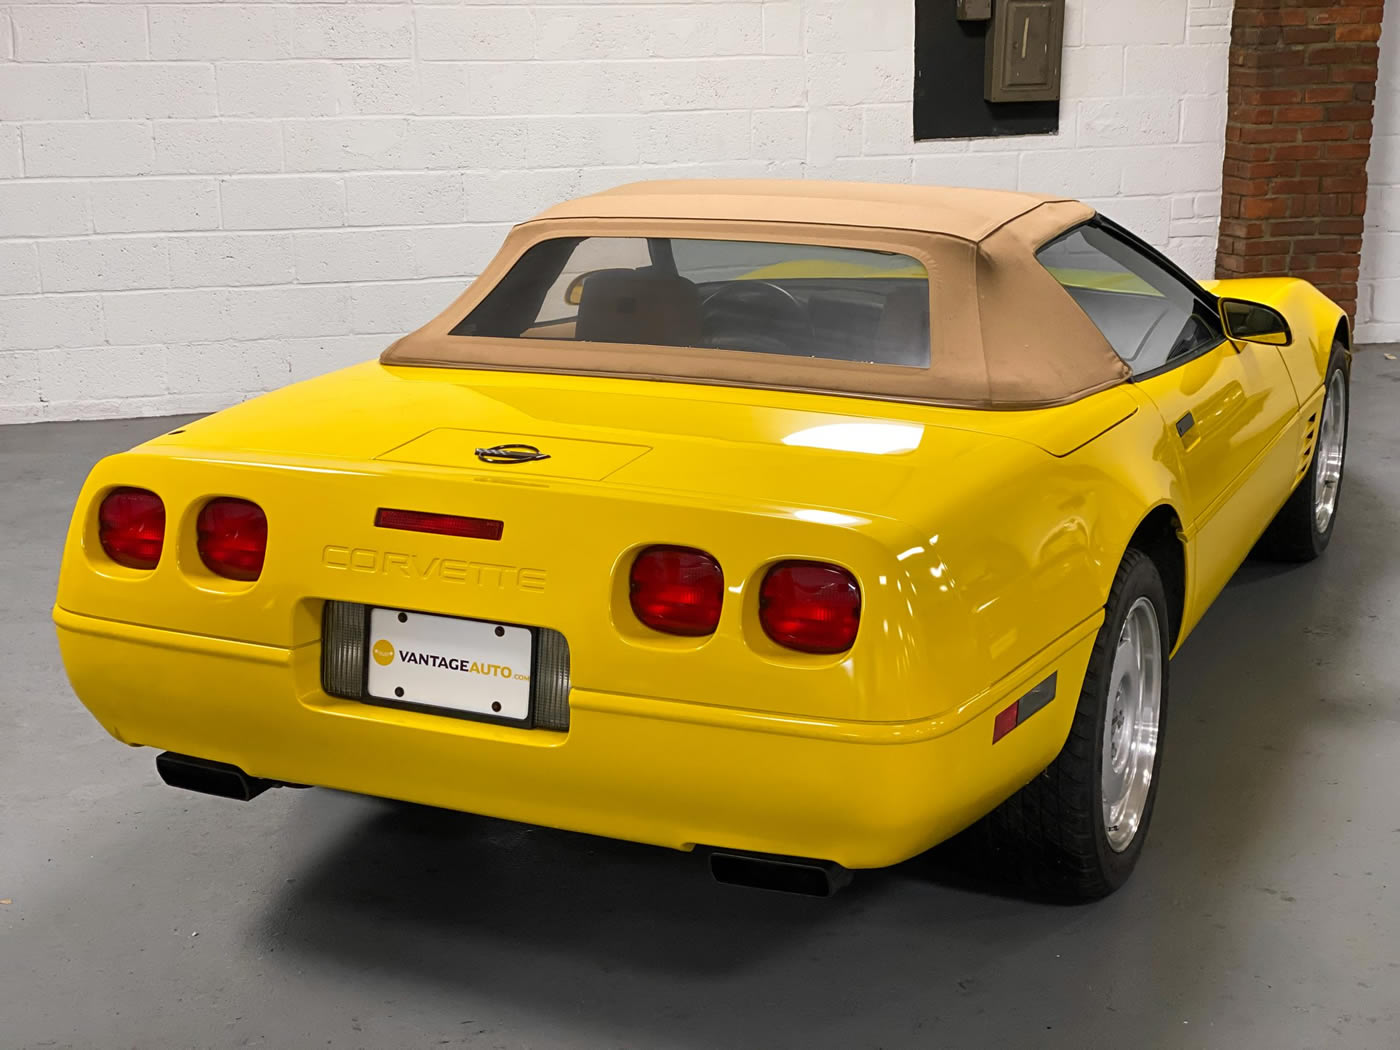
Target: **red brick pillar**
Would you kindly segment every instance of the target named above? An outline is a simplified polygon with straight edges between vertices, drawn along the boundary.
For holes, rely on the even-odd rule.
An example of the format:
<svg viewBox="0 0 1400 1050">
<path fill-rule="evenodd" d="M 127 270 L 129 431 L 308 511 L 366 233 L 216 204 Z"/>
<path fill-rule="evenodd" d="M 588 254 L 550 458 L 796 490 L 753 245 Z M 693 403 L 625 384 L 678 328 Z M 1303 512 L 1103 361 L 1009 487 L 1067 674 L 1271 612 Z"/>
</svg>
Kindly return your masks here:
<svg viewBox="0 0 1400 1050">
<path fill-rule="evenodd" d="M 1383 0 L 1235 0 L 1232 25 L 1223 188 L 1217 271 L 1219 277 L 1296 275 L 1311 281 L 1354 316 L 1362 239 Z"/>
</svg>

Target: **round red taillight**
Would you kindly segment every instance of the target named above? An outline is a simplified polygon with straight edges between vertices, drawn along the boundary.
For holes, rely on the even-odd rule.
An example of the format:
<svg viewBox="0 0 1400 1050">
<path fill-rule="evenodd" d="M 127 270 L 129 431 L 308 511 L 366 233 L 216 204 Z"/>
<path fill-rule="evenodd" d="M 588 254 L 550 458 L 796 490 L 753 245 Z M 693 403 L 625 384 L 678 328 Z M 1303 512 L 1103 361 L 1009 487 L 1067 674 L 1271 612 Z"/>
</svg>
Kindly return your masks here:
<svg viewBox="0 0 1400 1050">
<path fill-rule="evenodd" d="M 861 598 L 858 583 L 850 572 L 836 565 L 810 561 L 786 561 L 773 566 L 766 575 L 760 590 L 759 613 L 761 623 L 767 636 L 781 646 L 808 653 L 831 654 L 847 651 L 854 642 L 860 622 Z"/>
<path fill-rule="evenodd" d="M 165 510 L 162 500 L 150 490 L 123 486 L 108 493 L 99 507 L 99 537 L 102 548 L 113 561 L 126 567 L 149 570 L 155 568 L 162 552 L 165 522 Z"/>
<path fill-rule="evenodd" d="M 713 633 L 718 623 L 723 599 L 723 575 L 719 564 L 712 556 L 698 549 L 675 546 L 651 546 L 642 551 L 633 562 L 630 574 L 630 601 L 633 612 L 642 623 L 656 630 L 676 635 L 699 636 Z"/>
<path fill-rule="evenodd" d="M 254 502 L 232 498 L 220 498 L 209 501 L 200 511 L 197 521 L 197 545 L 202 560 L 209 569 L 217 574 L 235 580 L 250 581 L 258 579 L 263 566 L 267 543 L 267 522 L 263 510 Z"/>
</svg>

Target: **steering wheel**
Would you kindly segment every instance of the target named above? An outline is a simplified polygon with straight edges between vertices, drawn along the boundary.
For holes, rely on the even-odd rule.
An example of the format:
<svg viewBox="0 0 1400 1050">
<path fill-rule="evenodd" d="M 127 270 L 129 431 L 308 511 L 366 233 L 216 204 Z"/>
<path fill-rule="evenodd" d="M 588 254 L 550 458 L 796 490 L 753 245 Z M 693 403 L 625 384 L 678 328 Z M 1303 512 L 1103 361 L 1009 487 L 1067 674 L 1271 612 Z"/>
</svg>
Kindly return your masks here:
<svg viewBox="0 0 1400 1050">
<path fill-rule="evenodd" d="M 741 279 L 725 283 L 702 300 L 702 324 L 706 345 L 717 348 L 756 350 L 760 352 L 793 353 L 790 342 L 771 332 L 756 332 L 750 325 L 742 323 L 744 318 L 767 321 L 778 329 L 793 329 L 795 334 L 811 338 L 813 331 L 807 310 L 790 291 L 770 281 Z M 712 315 L 725 306 L 739 316 L 740 320 L 728 320 Z"/>
</svg>

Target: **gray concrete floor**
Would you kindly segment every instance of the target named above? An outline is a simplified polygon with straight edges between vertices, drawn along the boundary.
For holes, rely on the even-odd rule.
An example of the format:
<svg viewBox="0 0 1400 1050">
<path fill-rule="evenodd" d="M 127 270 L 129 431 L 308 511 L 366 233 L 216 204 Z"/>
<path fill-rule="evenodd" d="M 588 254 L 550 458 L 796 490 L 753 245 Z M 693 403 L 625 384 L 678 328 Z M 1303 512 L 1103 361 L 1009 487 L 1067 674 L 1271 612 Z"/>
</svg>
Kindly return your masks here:
<svg viewBox="0 0 1400 1050">
<path fill-rule="evenodd" d="M 1289 568 L 1250 563 L 1240 572 L 1175 662 L 1166 765 L 1152 836 L 1135 877 L 1118 895 L 1090 907 L 1045 906 L 981 888 L 954 848 L 872 875 L 830 902 L 713 886 L 696 857 L 321 791 L 275 791 L 246 806 L 161 787 L 150 750 L 128 750 L 106 737 L 68 691 L 48 619 L 63 531 L 81 480 L 94 459 L 169 427 L 168 419 L 0 428 L 0 1021 L 0 1047 L 806 1047 L 1400 1047 L 1400 429 L 1400 364 L 1373 350 L 1357 357 L 1351 453 L 1335 543 L 1319 563 Z"/>
</svg>

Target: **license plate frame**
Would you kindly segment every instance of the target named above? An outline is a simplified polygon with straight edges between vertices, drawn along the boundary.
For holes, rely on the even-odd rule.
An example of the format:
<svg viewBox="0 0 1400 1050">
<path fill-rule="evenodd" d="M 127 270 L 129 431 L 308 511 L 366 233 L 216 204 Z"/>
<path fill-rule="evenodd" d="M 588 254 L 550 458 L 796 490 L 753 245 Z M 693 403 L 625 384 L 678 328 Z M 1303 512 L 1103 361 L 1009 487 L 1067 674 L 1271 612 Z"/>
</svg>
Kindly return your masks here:
<svg viewBox="0 0 1400 1050">
<path fill-rule="evenodd" d="M 364 656 L 361 670 L 362 698 L 365 703 L 438 716 L 528 729 L 534 726 L 536 664 L 539 657 L 538 629 L 532 626 L 479 618 L 367 604 L 364 622 Z M 378 662 L 374 654 L 375 642 L 384 636 L 376 633 L 376 614 L 397 617 L 401 615 L 452 626 L 478 625 L 485 628 L 502 628 L 512 634 L 519 632 L 528 638 L 529 647 L 527 681 L 520 683 L 515 675 L 509 681 L 512 686 L 523 684 L 525 689 L 524 714 L 516 716 L 503 708 L 499 713 L 470 706 L 454 706 L 410 696 L 406 685 L 404 696 L 389 696 L 374 692 L 371 686 L 373 665 Z M 461 671 L 443 668 L 443 673 L 454 674 Z M 397 656 L 399 647 L 393 646 Z M 516 635 L 516 645 L 521 635 Z"/>
</svg>

